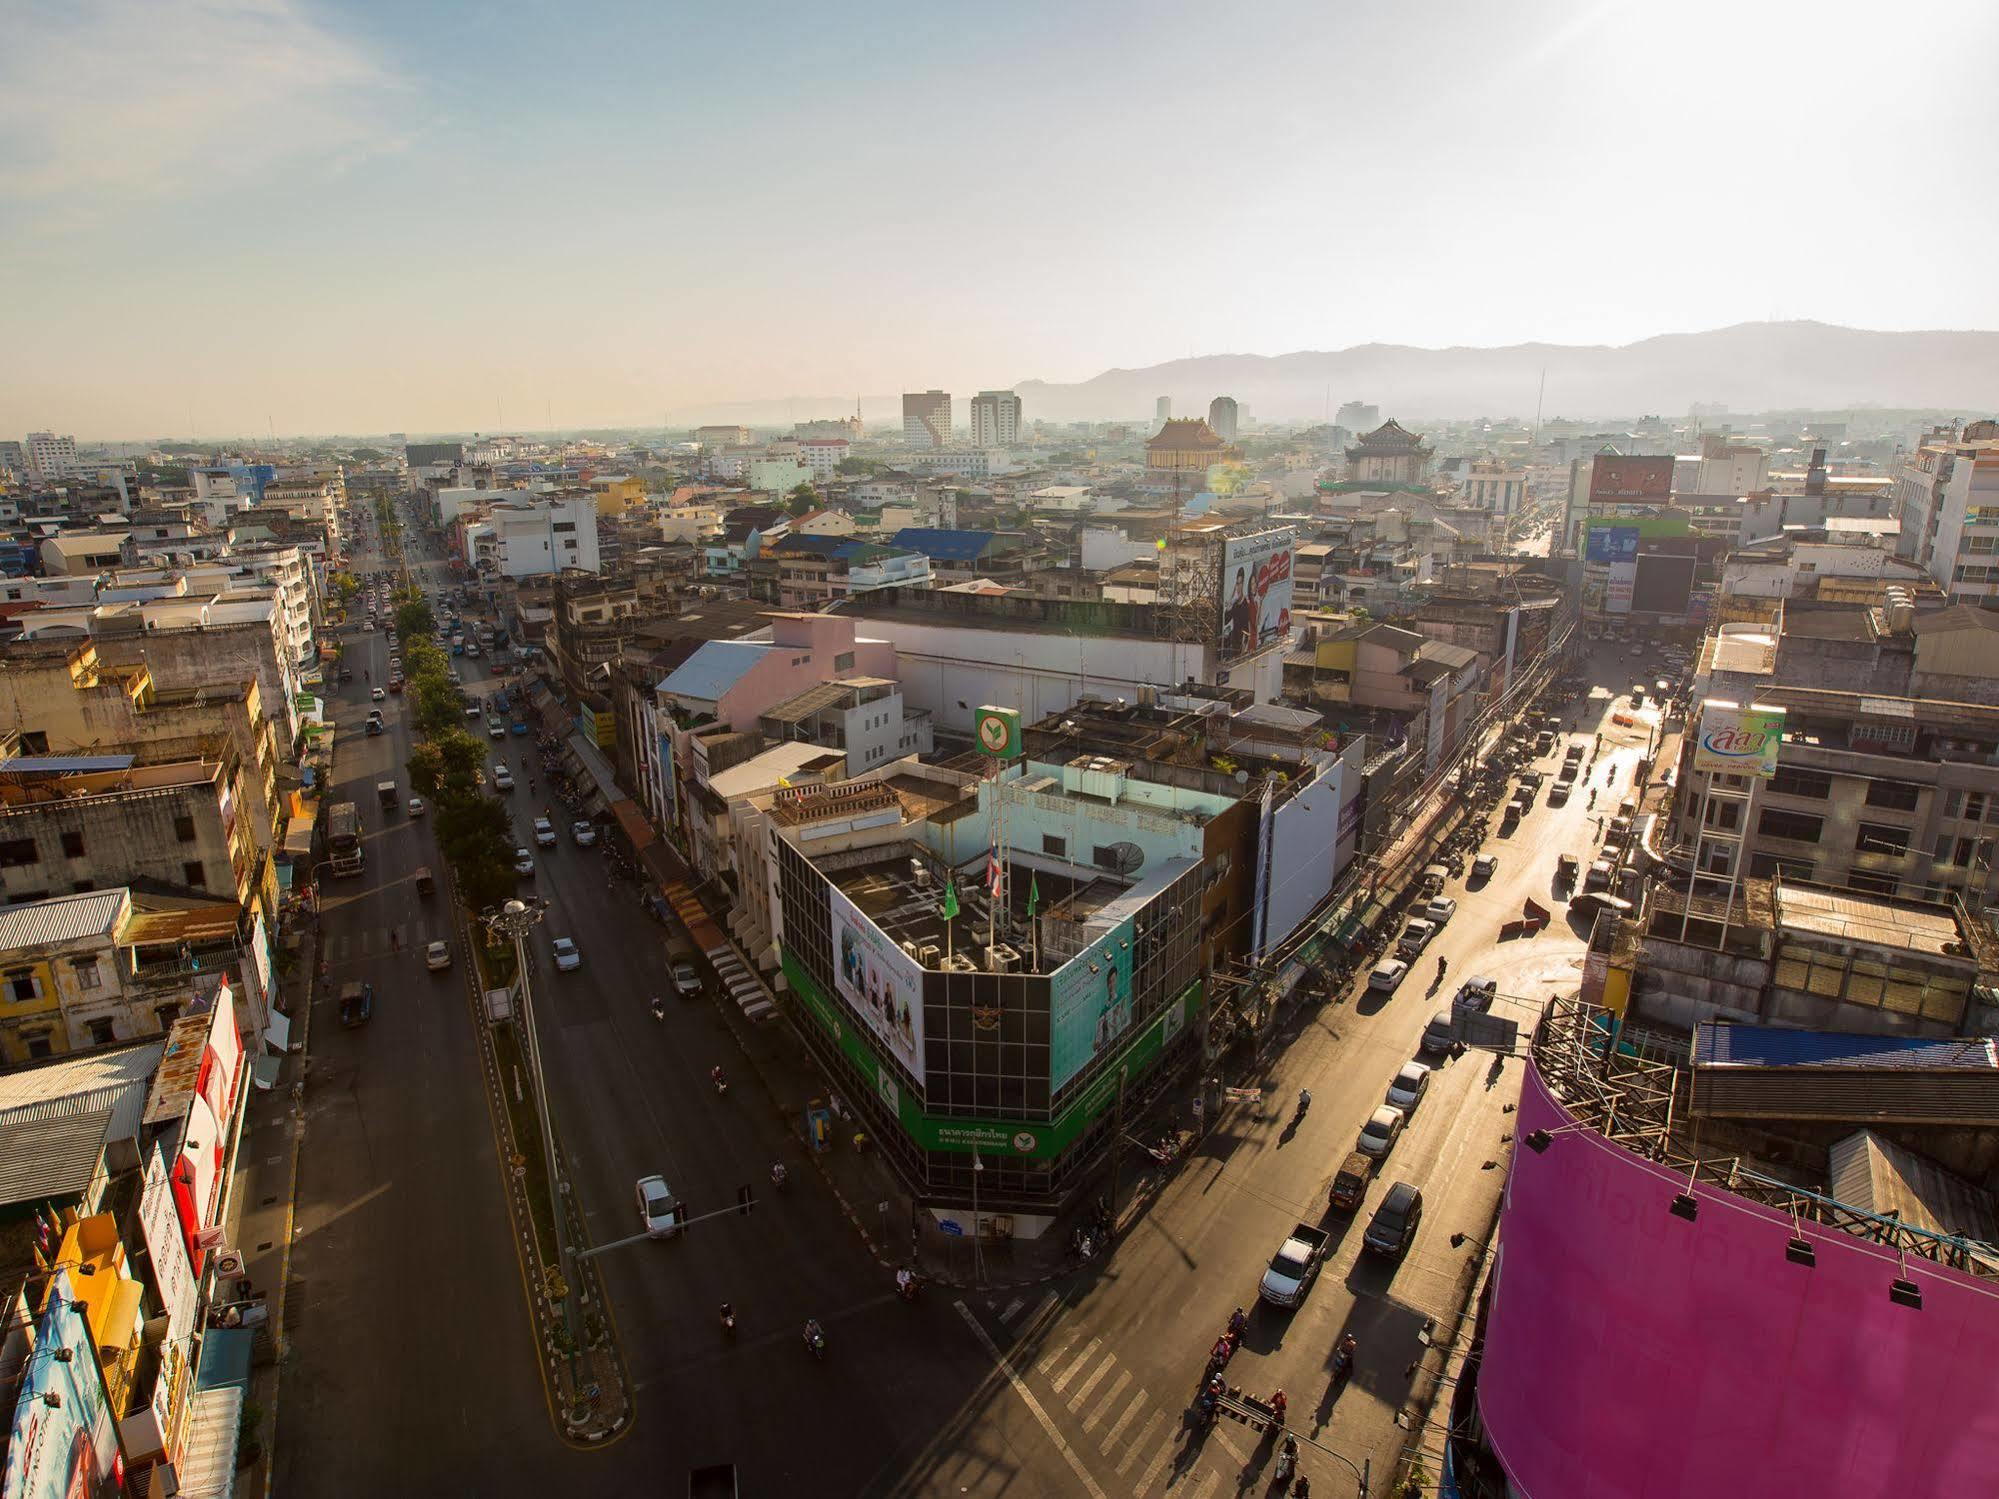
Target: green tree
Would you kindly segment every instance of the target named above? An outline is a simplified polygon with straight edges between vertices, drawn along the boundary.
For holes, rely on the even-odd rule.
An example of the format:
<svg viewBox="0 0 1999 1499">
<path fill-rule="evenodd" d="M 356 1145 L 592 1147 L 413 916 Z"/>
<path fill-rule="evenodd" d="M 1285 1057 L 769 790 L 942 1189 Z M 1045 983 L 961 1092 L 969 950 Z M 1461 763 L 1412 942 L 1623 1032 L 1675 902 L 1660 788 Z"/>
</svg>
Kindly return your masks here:
<svg viewBox="0 0 1999 1499">
<path fill-rule="evenodd" d="M 791 490 L 787 497 L 787 507 L 792 516 L 803 516 L 819 506 L 819 496 L 810 481 L 802 482 Z"/>
<path fill-rule="evenodd" d="M 850 457 L 838 461 L 835 466 L 835 473 L 848 476 L 873 476 L 887 471 L 887 465 L 875 460 L 856 457 Z"/>
<path fill-rule="evenodd" d="M 399 604 L 395 614 L 395 622 L 400 635 L 405 641 L 428 640 L 434 627 L 434 617 L 429 605 L 420 598 L 413 598 Z"/>
<path fill-rule="evenodd" d="M 423 741 L 414 746 L 406 763 L 406 770 L 412 790 L 416 794 L 435 799 L 442 788 L 444 771 L 443 755 L 435 742 Z"/>
<path fill-rule="evenodd" d="M 511 830 L 505 811 L 494 798 L 473 794 L 447 794 L 439 802 L 435 823 L 439 844 L 458 879 L 461 893 L 470 910 L 478 912 L 509 898 L 514 890 Z"/>
<path fill-rule="evenodd" d="M 355 595 L 360 591 L 361 584 L 358 578 L 350 572 L 341 571 L 333 575 L 331 582 L 335 592 L 343 605 L 350 603 Z"/>
<path fill-rule="evenodd" d="M 350 455 L 354 460 L 362 462 L 373 462 L 381 459 L 387 455 L 380 450 L 364 446 L 353 449 Z"/>
</svg>

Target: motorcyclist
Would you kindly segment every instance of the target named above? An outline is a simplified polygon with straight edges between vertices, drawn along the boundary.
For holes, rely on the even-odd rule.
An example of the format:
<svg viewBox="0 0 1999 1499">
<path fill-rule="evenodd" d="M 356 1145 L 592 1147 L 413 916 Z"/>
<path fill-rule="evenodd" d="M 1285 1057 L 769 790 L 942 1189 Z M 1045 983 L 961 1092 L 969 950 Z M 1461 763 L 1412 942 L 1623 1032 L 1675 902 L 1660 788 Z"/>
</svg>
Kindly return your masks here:
<svg viewBox="0 0 1999 1499">
<path fill-rule="evenodd" d="M 1311 1095 L 1308 1089 L 1301 1088 L 1298 1095 L 1297 1106 L 1298 1113 L 1302 1115 L 1309 1108 L 1311 1101 Z"/>
<path fill-rule="evenodd" d="M 1247 1315 L 1243 1308 L 1237 1307 L 1230 1316 L 1228 1323 L 1229 1332 L 1239 1335 L 1246 1331 Z"/>
<path fill-rule="evenodd" d="M 906 1266 L 897 1268 L 896 1275 L 896 1281 L 899 1294 L 906 1299 L 910 1297 L 912 1285 L 914 1278 L 910 1270 Z"/>
<path fill-rule="evenodd" d="M 719 1315 L 721 1323 L 726 1330 L 733 1331 L 735 1318 L 732 1304 L 726 1301 L 721 1304 Z"/>
<path fill-rule="evenodd" d="M 1357 1340 L 1353 1334 L 1347 1333 L 1338 1340 L 1335 1347 L 1335 1363 L 1338 1370 L 1343 1373 L 1350 1369 L 1357 1349 Z"/>
<path fill-rule="evenodd" d="M 1285 1424 L 1288 1400 L 1284 1392 L 1281 1388 L 1274 1392 L 1270 1400 L 1270 1404 L 1276 1424 L 1281 1427 Z"/>
<path fill-rule="evenodd" d="M 1440 981 L 1443 977 L 1447 968 L 1447 957 L 1440 955 L 1438 959 L 1437 974 Z"/>
<path fill-rule="evenodd" d="M 816 1346 L 824 1341 L 824 1336 L 822 1328 L 815 1318 L 808 1318 L 804 1326 L 804 1339 L 809 1346 Z"/>
<path fill-rule="evenodd" d="M 786 1167 L 781 1163 L 774 1163 L 771 1168 L 770 1177 L 774 1186 L 781 1189 L 785 1186 L 788 1178 Z"/>
</svg>

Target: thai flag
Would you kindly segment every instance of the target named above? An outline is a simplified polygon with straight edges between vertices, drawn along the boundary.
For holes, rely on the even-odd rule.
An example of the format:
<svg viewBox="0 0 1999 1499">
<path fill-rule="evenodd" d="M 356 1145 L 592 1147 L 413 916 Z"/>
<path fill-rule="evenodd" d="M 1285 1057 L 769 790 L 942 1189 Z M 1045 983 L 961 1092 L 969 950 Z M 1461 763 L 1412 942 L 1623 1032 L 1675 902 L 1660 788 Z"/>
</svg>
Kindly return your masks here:
<svg viewBox="0 0 1999 1499">
<path fill-rule="evenodd" d="M 995 851 L 989 853 L 988 874 L 989 895 L 996 900 L 999 896 L 1001 887 L 1002 867 Z"/>
</svg>

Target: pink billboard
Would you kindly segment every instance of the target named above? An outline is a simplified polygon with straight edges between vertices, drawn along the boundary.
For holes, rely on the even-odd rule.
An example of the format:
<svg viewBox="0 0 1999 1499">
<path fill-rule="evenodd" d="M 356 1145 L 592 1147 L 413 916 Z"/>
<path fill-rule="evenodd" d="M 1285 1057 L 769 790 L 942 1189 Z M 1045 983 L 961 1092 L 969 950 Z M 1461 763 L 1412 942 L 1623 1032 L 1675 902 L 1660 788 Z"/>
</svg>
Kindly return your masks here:
<svg viewBox="0 0 1999 1499">
<path fill-rule="evenodd" d="M 1994 1400 L 1993 1349 L 1999 1346 L 1999 1288 L 1927 1261 L 1909 1260 L 1905 1273 L 1886 1249 L 1807 1222 L 1816 1264 L 1790 1262 L 1791 1218 L 1722 1190 L 1699 1184 L 1695 1222 L 1668 1212 L 1687 1179 L 1580 1128 L 1551 1137 L 1544 1152 L 1519 1148 L 1508 1188 L 1477 1400 L 1490 1444 L 1524 1499 L 1830 1495 L 1853 1499 L 1999 1492 L 1999 1400 Z M 1530 1067 L 1519 1113 L 1519 1135 L 1561 1128 L 1570 1118 Z M 1890 1300 L 1890 1283 L 1903 1272 L 1921 1290 L 1920 1308 Z"/>
</svg>

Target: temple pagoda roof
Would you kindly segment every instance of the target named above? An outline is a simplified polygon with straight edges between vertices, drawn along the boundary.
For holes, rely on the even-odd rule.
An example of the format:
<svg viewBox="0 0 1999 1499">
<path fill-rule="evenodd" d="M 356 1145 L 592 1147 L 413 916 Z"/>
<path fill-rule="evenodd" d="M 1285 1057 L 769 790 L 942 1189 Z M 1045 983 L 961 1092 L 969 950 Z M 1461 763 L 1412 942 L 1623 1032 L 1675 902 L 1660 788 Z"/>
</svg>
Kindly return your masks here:
<svg viewBox="0 0 1999 1499">
<path fill-rule="evenodd" d="M 1425 455 L 1431 451 L 1423 446 L 1421 435 L 1411 433 L 1392 418 L 1372 431 L 1359 437 L 1354 446 L 1345 450 L 1349 458 L 1360 456 Z"/>
<path fill-rule="evenodd" d="M 1202 450 L 1219 451 L 1227 446 L 1223 438 L 1202 418 L 1167 419 L 1158 433 L 1147 441 L 1147 451 L 1191 451 Z"/>
</svg>

